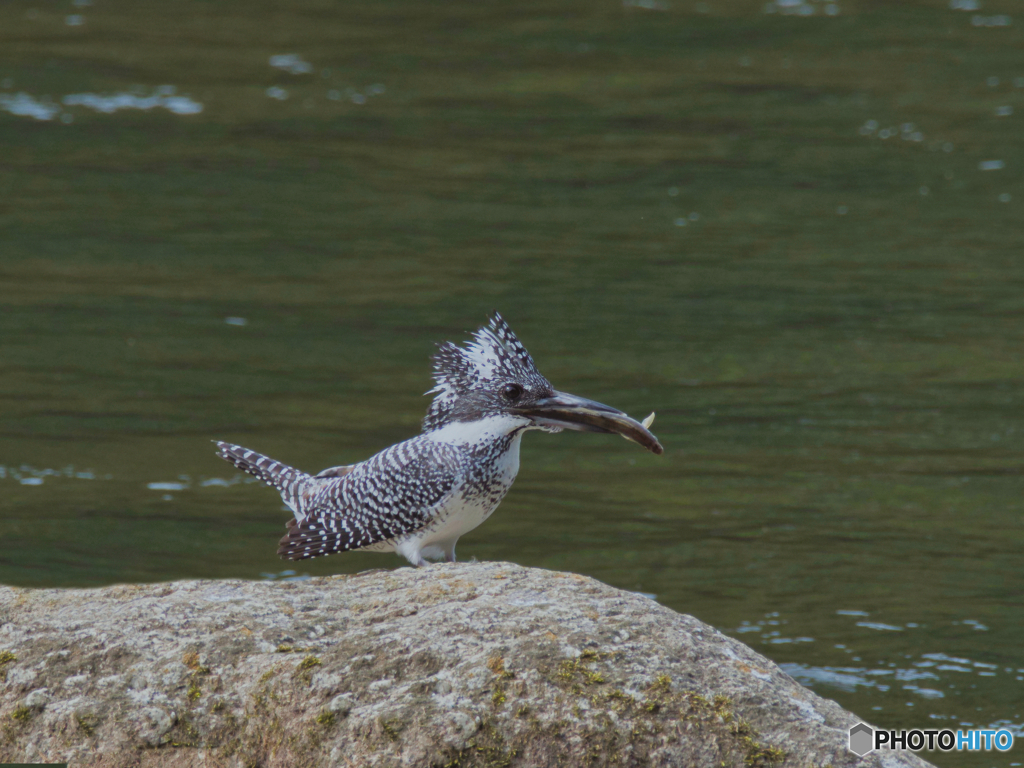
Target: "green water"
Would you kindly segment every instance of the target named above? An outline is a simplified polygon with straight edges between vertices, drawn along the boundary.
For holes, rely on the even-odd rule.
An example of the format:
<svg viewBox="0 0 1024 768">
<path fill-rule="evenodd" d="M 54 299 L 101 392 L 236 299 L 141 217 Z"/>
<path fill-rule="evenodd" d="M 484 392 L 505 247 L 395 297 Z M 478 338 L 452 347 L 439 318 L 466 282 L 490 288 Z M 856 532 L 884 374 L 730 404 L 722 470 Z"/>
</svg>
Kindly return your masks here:
<svg viewBox="0 0 1024 768">
<path fill-rule="evenodd" d="M 287 515 L 268 488 L 245 483 L 211 452 L 210 438 L 233 440 L 308 470 L 357 461 L 419 431 L 434 342 L 463 339 L 495 309 L 504 313 L 554 386 L 644 415 L 655 409 L 663 458 L 609 435 L 528 435 L 518 482 L 492 520 L 460 541 L 459 556 L 583 572 L 699 617 L 775 659 L 820 693 L 887 728 L 1005 725 L 1024 735 L 1024 519 L 1024 366 L 1024 211 L 1024 18 L 1017 3 L 990 1 L 973 14 L 939 2 L 813 4 L 815 15 L 767 13 L 765 2 L 578 3 L 404 2 L 64 2 L 13 0 L 0 5 L 0 558 L 0 583 L 67 586 L 208 577 L 258 578 L 290 568 L 274 555 Z M 354 554 L 298 564 L 299 575 L 402 566 L 394 555 Z M 1024 764 L 1024 741 L 1008 753 L 924 755 L 942 767 Z M 70 94 L 123 94 L 153 108 L 106 111 L 60 101 Z M 290 63 L 297 75 L 268 63 L 277 54 L 298 54 Z"/>
</svg>

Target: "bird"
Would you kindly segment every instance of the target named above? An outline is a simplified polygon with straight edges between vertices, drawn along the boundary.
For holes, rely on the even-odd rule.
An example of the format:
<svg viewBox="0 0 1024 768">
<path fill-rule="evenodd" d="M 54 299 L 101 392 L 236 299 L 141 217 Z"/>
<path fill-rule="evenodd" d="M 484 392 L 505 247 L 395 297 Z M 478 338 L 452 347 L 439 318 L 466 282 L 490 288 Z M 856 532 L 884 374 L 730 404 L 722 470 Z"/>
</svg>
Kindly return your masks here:
<svg viewBox="0 0 1024 768">
<path fill-rule="evenodd" d="M 457 539 L 488 519 L 512 485 L 520 466 L 520 441 L 525 432 L 536 430 L 552 433 L 569 430 L 619 434 L 660 455 L 664 450 L 649 429 L 654 413 L 641 423 L 610 406 L 555 390 L 502 316 L 497 312 L 462 346 L 444 341 L 432 358 L 434 387 L 425 394 L 434 396 L 423 421 L 421 434 L 396 444 L 357 464 L 332 467 L 311 475 L 239 445 L 215 440 L 218 456 L 278 490 L 293 514 L 277 551 L 283 559 L 300 560 L 351 550 L 395 552 L 417 567 L 427 565 L 427 559 L 454 562 Z"/>
</svg>

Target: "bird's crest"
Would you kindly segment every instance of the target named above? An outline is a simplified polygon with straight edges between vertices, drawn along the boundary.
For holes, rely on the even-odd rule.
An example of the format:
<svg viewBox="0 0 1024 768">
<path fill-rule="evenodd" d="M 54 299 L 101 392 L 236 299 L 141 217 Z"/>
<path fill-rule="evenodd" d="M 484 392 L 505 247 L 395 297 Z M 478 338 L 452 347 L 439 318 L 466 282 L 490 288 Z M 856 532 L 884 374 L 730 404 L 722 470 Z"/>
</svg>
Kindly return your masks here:
<svg viewBox="0 0 1024 768">
<path fill-rule="evenodd" d="M 462 348 L 451 342 L 440 343 L 438 351 L 433 357 L 435 387 L 426 393 L 436 395 L 423 422 L 424 431 L 429 431 L 444 424 L 459 397 L 476 390 L 503 382 L 519 382 L 525 386 L 550 387 L 546 379 L 538 372 L 532 357 L 503 318 L 496 311 L 489 321 L 489 326 L 480 328 Z"/>
</svg>

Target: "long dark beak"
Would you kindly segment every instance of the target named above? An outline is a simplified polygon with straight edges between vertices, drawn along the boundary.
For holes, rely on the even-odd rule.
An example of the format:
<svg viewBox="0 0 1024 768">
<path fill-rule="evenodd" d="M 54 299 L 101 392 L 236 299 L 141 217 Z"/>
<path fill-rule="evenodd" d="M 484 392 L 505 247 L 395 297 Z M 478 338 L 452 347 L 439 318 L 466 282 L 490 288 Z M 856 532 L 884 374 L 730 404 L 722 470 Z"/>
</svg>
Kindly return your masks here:
<svg viewBox="0 0 1024 768">
<path fill-rule="evenodd" d="M 598 402 L 556 391 L 553 395 L 512 409 L 514 413 L 525 416 L 540 426 L 560 427 L 571 430 L 618 434 L 637 443 L 653 453 L 660 455 L 664 450 L 657 438 L 644 426 L 621 411 Z"/>
</svg>

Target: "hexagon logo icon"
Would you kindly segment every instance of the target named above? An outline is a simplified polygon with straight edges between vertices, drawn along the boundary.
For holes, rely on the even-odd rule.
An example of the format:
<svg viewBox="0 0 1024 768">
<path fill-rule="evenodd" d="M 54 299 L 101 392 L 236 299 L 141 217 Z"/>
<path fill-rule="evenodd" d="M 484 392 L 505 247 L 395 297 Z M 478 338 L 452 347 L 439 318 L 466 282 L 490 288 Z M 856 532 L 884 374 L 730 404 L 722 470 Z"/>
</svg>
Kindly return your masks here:
<svg viewBox="0 0 1024 768">
<path fill-rule="evenodd" d="M 861 722 L 851 727 L 849 731 L 849 750 L 862 757 L 873 750 L 873 728 Z"/>
</svg>

